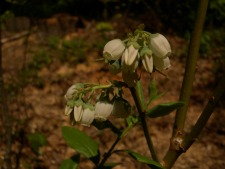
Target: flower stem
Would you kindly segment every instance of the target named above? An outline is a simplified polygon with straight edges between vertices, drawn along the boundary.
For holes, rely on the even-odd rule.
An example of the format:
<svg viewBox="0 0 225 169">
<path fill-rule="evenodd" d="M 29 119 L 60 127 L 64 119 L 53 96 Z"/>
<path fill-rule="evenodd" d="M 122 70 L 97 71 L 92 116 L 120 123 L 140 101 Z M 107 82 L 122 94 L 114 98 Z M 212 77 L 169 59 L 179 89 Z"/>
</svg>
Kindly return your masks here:
<svg viewBox="0 0 225 169">
<path fill-rule="evenodd" d="M 120 141 L 121 137 L 119 136 L 118 136 L 114 143 L 112 145 L 108 152 L 104 155 L 104 157 L 97 167 L 94 169 L 99 169 L 103 168 L 103 166 L 107 160 L 111 155 L 113 150 L 119 141 Z"/>
<path fill-rule="evenodd" d="M 139 80 L 136 85 L 136 87 L 131 87 L 129 88 L 131 92 L 133 97 L 139 113 L 139 115 L 143 129 L 144 134 L 146 139 L 147 144 L 150 151 L 150 153 L 153 159 L 154 160 L 158 162 L 159 162 L 159 160 L 155 151 L 154 146 L 149 133 L 145 117 L 145 113 L 146 113 L 147 106 L 144 99 L 143 91 L 141 81 Z"/>
<path fill-rule="evenodd" d="M 117 144 L 126 134 L 136 123 L 132 123 L 134 124 L 130 125 L 121 132 L 115 132 L 118 133 L 117 138 L 110 148 L 108 152 L 104 155 L 104 157 L 97 167 L 94 169 L 101 169 L 103 165 L 104 165 L 107 160 L 111 155 L 114 149 Z"/>
</svg>

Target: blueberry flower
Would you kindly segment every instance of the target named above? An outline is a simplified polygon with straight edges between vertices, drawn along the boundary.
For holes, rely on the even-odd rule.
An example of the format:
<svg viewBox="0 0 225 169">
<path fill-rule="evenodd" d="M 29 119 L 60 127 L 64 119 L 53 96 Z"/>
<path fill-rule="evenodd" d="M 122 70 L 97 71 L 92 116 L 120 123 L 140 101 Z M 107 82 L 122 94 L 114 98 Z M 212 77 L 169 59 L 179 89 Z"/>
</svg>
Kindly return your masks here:
<svg viewBox="0 0 225 169">
<path fill-rule="evenodd" d="M 122 55 L 125 49 L 125 46 L 123 42 L 119 39 L 115 39 L 110 41 L 105 45 L 103 52 L 103 57 L 109 60 L 116 60 L 120 59 L 120 58 Z"/>
</svg>

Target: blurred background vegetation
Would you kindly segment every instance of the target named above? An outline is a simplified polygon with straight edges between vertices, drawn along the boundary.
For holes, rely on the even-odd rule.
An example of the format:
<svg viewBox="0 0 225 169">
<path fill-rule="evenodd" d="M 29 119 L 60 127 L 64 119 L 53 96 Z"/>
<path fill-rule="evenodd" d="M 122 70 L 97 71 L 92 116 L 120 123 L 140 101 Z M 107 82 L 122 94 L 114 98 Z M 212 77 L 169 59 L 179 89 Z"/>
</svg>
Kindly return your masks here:
<svg viewBox="0 0 225 169">
<path fill-rule="evenodd" d="M 65 22 L 74 22 L 68 26 L 79 27 L 84 27 L 82 19 L 98 22 L 96 28 L 101 31 L 114 29 L 113 27 L 108 21 L 113 18 L 118 18 L 122 16 L 123 19 L 132 19 L 145 24 L 146 30 L 152 32 L 162 32 L 166 34 L 175 35 L 185 39 L 188 43 L 194 22 L 195 12 L 197 5 L 196 0 L 117 0 L 0 0 L 0 14 L 2 22 L 2 29 L 4 30 L 4 25 L 10 24 L 9 19 L 15 17 L 19 17 L 24 16 L 28 18 L 31 26 L 40 25 L 43 27 L 45 26 L 43 19 L 56 16 L 64 33 L 67 33 L 69 28 L 65 26 Z M 225 51 L 224 47 L 225 39 L 225 33 L 224 29 L 225 25 L 225 0 L 214 0 L 209 2 L 208 10 L 205 23 L 205 26 L 201 41 L 201 46 L 200 51 L 201 57 L 213 57 L 215 62 L 215 76 L 219 76 L 224 66 L 225 68 Z M 75 52 L 78 53 L 78 60 L 81 60 L 89 44 L 85 44 L 84 39 L 80 38 L 72 42 L 68 41 L 63 42 L 60 47 L 61 59 L 73 61 L 77 60 L 76 58 L 69 58 L 70 54 Z M 54 35 L 49 38 L 49 47 L 57 48 L 59 45 L 59 37 Z M 66 20 L 65 14 L 78 17 L 79 18 Z M 47 56 L 47 50 L 43 48 L 42 55 L 44 52 Z M 100 49 L 104 43 L 104 39 L 100 44 Z M 135 26 L 129 25 L 130 29 L 134 29 Z M 14 23 L 14 27 L 20 24 Z M 51 26 L 49 31 L 53 32 Z M 188 49 L 184 47 L 184 52 Z M 119 21 L 123 24 L 123 20 Z M 74 50 L 77 46 L 78 50 Z"/>
</svg>

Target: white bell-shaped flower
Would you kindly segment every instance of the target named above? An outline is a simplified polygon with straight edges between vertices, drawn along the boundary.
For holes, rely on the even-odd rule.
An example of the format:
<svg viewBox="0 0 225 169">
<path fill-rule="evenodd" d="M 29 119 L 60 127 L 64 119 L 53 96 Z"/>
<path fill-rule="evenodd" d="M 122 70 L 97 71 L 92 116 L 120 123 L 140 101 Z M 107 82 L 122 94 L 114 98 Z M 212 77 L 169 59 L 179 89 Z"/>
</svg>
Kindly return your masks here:
<svg viewBox="0 0 225 169">
<path fill-rule="evenodd" d="M 70 115 L 70 114 L 73 110 L 73 108 L 69 107 L 71 106 L 66 105 L 65 110 L 65 114 L 66 116 Z"/>
<path fill-rule="evenodd" d="M 64 96 L 67 101 L 71 99 L 72 99 L 73 95 L 76 90 L 76 85 L 71 85 L 73 86 L 69 87 L 65 95 L 66 96 Z"/>
<path fill-rule="evenodd" d="M 142 63 L 145 69 L 148 73 L 152 73 L 153 71 L 153 60 L 152 51 L 146 46 L 144 46 L 141 51 L 140 53 L 141 57 Z"/>
<path fill-rule="evenodd" d="M 75 84 L 68 88 L 68 89 L 64 97 L 65 97 L 66 101 L 67 101 L 71 100 L 78 90 L 83 87 L 83 84 L 82 83 L 78 83 L 76 84 Z"/>
<path fill-rule="evenodd" d="M 157 34 L 152 35 L 150 42 L 149 48 L 150 47 L 154 55 L 159 58 L 165 58 L 169 56 L 170 56 L 171 52 L 171 47 L 167 39 L 162 35 L 157 33 Z"/>
<path fill-rule="evenodd" d="M 142 59 L 142 63 L 145 69 L 148 73 L 152 73 L 153 71 L 153 56 L 149 55 L 145 54 L 147 55 L 144 55 Z"/>
<path fill-rule="evenodd" d="M 123 42 L 119 39 L 115 39 L 110 41 L 104 46 L 103 55 L 103 57 L 109 60 L 116 60 L 120 59 L 120 58 L 122 55 L 125 49 L 125 46 Z"/>
<path fill-rule="evenodd" d="M 107 118 L 111 115 L 113 107 L 114 106 L 110 103 L 106 101 L 98 101 L 95 106 L 95 119 L 103 121 L 107 120 Z"/>
<path fill-rule="evenodd" d="M 137 68 L 139 63 L 139 60 L 140 56 L 138 52 L 137 55 L 135 59 L 131 65 L 127 65 L 125 61 L 125 58 L 128 53 L 128 49 L 126 53 L 126 49 L 124 53 L 123 53 L 121 61 L 122 71 L 129 72 L 135 72 Z"/>
<path fill-rule="evenodd" d="M 153 55 L 153 63 L 156 68 L 160 70 L 166 69 L 170 67 L 171 66 L 170 62 L 169 57 L 167 57 L 163 59 L 156 57 Z"/>
<path fill-rule="evenodd" d="M 82 105 L 78 105 L 80 106 L 74 106 L 74 117 L 76 122 L 80 122 L 81 119 L 83 114 L 83 109 Z"/>
<path fill-rule="evenodd" d="M 83 111 L 82 116 L 80 120 L 81 125 L 87 126 L 91 126 L 89 125 L 93 122 L 95 114 L 94 115 L 94 110 L 88 109 L 90 108 L 85 108 Z"/>
<path fill-rule="evenodd" d="M 130 45 L 127 49 L 126 48 L 124 53 L 126 54 L 123 55 L 124 59 L 126 65 L 131 66 L 135 61 L 138 56 L 138 49 L 135 48 L 134 45 Z"/>
</svg>

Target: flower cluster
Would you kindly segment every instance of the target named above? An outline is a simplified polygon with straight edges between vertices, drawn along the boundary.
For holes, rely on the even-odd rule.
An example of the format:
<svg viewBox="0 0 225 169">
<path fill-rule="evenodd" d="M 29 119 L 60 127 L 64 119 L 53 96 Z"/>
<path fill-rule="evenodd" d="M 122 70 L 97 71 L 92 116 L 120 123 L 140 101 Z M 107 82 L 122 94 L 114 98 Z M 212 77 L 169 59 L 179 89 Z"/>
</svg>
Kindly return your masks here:
<svg viewBox="0 0 225 169">
<path fill-rule="evenodd" d="M 107 88 L 111 88 L 112 86 L 113 85 L 103 86 L 95 84 L 89 84 L 87 85 L 80 83 L 77 84 L 73 85 L 68 89 L 66 95 L 65 93 L 65 98 L 67 102 L 67 104 L 65 110 L 65 115 L 70 116 L 70 117 L 72 124 L 79 123 L 86 126 L 90 126 L 90 125 L 94 120 L 103 121 L 107 120 L 110 115 L 112 115 L 119 118 L 124 118 L 128 116 L 131 110 L 131 106 L 130 105 L 127 101 L 117 94 L 110 101 L 109 97 L 109 93 L 107 92 L 103 92 L 96 101 L 92 105 L 89 100 L 93 100 L 92 96 L 94 90 L 96 89 Z M 89 98 L 87 98 L 87 95 L 89 95 Z"/>
<path fill-rule="evenodd" d="M 145 70 L 149 73 L 153 72 L 154 68 L 160 70 L 166 69 L 170 66 L 170 62 L 169 57 L 171 53 L 171 48 L 169 43 L 167 39 L 163 35 L 159 34 L 151 34 L 148 32 L 141 30 L 136 30 L 134 34 L 130 34 L 129 38 L 123 41 L 119 39 L 115 39 L 108 42 L 104 47 L 103 56 L 109 64 L 109 70 L 114 74 L 118 73 L 122 71 L 122 75 L 125 82 L 130 86 L 134 85 L 138 79 L 137 70 L 138 66 L 142 63 Z"/>
</svg>

